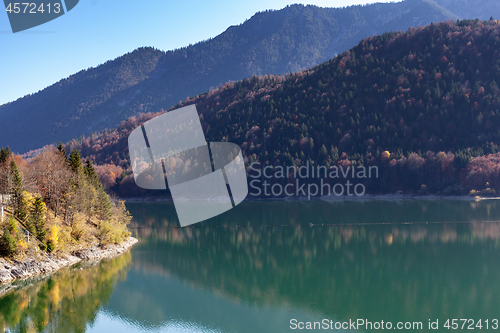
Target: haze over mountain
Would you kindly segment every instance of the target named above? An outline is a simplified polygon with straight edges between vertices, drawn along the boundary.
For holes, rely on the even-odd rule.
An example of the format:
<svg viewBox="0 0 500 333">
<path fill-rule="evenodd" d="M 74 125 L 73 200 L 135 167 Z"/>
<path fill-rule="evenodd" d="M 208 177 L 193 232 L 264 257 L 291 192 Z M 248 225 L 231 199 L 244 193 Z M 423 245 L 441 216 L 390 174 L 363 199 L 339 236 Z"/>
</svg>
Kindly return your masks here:
<svg viewBox="0 0 500 333">
<path fill-rule="evenodd" d="M 97 67 L 81 71 L 41 91 L 0 107 L 0 143 L 4 146 L 9 145 L 14 151 L 23 152 L 106 128 L 112 128 L 127 117 L 143 112 L 155 112 L 166 109 L 184 99 L 209 90 L 231 80 L 238 80 L 255 75 L 288 73 L 311 67 L 327 60 L 357 44 L 362 38 L 391 30 L 405 30 L 410 26 L 419 26 L 434 22 L 467 16 L 467 8 L 474 8 L 471 12 L 483 18 L 500 13 L 496 0 L 481 1 L 480 7 L 468 0 L 442 0 L 438 3 L 431 0 L 408 0 L 399 3 L 377 4 L 344 8 L 321 8 L 313 6 L 293 5 L 278 11 L 259 12 L 239 26 L 232 26 L 215 38 L 174 51 L 163 52 L 152 48 L 141 48 Z"/>
</svg>

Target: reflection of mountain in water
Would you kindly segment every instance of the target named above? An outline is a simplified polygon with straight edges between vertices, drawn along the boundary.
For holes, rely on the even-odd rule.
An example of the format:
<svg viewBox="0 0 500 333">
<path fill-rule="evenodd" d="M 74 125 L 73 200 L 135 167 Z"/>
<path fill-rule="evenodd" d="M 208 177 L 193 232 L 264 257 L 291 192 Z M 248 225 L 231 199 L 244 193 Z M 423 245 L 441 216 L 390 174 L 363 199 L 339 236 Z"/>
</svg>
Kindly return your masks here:
<svg viewBox="0 0 500 333">
<path fill-rule="evenodd" d="M 287 328 L 293 313 L 305 320 L 317 316 L 335 319 L 366 318 L 374 320 L 409 321 L 462 316 L 493 317 L 500 303 L 495 295 L 500 295 L 500 268 L 498 264 L 500 229 L 499 223 L 480 222 L 476 223 L 424 224 L 428 221 L 498 220 L 500 212 L 498 203 L 492 202 L 380 202 L 376 203 L 272 202 L 247 203 L 240 209 L 223 215 L 208 223 L 224 225 L 234 221 L 244 224 L 280 224 L 286 221 L 294 227 L 242 227 L 185 229 L 167 228 L 149 228 L 137 230 L 140 235 L 149 235 L 133 251 L 133 268 L 126 281 L 118 285 L 106 308 L 111 313 L 134 320 L 151 327 L 158 327 L 170 321 L 181 320 L 229 331 L 256 331 L 245 327 L 255 321 L 266 325 L 270 323 L 279 331 Z M 139 204 L 129 206 L 137 225 L 159 226 L 176 223 L 169 205 Z M 310 223 L 329 223 L 326 221 L 372 223 L 374 225 L 304 226 Z M 395 222 L 396 218 L 424 222 L 416 225 L 381 225 L 376 223 Z M 242 218 L 235 220 L 235 214 Z"/>
<path fill-rule="evenodd" d="M 132 270 L 128 275 L 127 280 L 119 285 L 106 307 L 106 312 L 120 321 L 131 322 L 137 327 L 154 332 L 160 331 L 164 327 L 194 326 L 204 328 L 203 332 L 210 330 L 217 332 L 280 332 L 287 328 L 290 318 L 305 315 L 320 320 L 320 316 L 312 312 L 307 313 L 304 309 L 293 308 L 284 304 L 279 307 L 268 305 L 259 305 L 249 304 L 223 294 L 219 294 L 217 290 L 206 289 L 190 282 L 171 276 L 155 274 L 144 274 Z"/>
</svg>

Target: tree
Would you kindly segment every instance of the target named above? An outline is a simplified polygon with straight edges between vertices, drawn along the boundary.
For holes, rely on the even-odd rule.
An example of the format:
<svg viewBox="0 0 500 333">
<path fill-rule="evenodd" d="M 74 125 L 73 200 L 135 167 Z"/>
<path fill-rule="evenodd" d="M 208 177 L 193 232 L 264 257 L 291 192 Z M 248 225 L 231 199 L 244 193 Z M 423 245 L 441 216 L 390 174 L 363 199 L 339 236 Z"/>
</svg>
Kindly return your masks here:
<svg viewBox="0 0 500 333">
<path fill-rule="evenodd" d="M 5 148 L 1 148 L 0 151 L 0 163 L 3 163 L 7 161 L 8 157 L 10 157 L 11 153 L 11 151 L 9 147 L 8 146 Z"/>
<path fill-rule="evenodd" d="M 98 195 L 96 204 L 97 208 L 96 210 L 99 215 L 100 220 L 106 220 L 110 218 L 112 214 L 111 210 L 112 206 L 108 196 L 105 192 L 103 188 L 101 187 L 98 191 Z"/>
<path fill-rule="evenodd" d="M 19 218 L 24 222 L 28 231 L 36 237 L 37 236 L 37 232 L 36 227 L 31 215 L 36 196 L 32 193 L 27 191 L 23 191 L 22 194 L 21 205 L 22 209 L 22 213 Z"/>
<path fill-rule="evenodd" d="M 8 256 L 12 255 L 16 252 L 17 248 L 17 234 L 18 232 L 16 222 L 12 216 L 10 216 L 8 222 L 8 226 L 4 231 L 2 236 L 0 240 L 0 248 L 3 253 Z"/>
<path fill-rule="evenodd" d="M 92 216 L 96 212 L 97 190 L 89 181 L 83 173 L 79 173 L 77 177 L 77 183 L 75 187 L 74 195 L 72 198 L 72 203 L 73 213 L 81 212 L 81 213 L 85 214 L 87 222 L 91 222 Z"/>
<path fill-rule="evenodd" d="M 35 236 L 42 241 L 44 240 L 46 235 L 45 224 L 46 206 L 41 197 L 37 196 L 34 201 L 31 210 L 29 219 L 31 223 L 35 229 Z"/>
<path fill-rule="evenodd" d="M 87 158 L 85 165 L 83 168 L 84 173 L 91 184 L 97 189 L 98 189 L 102 186 L 100 182 L 97 174 L 89 158 Z"/>
<path fill-rule="evenodd" d="M 74 149 L 71 153 L 69 158 L 69 162 L 72 170 L 75 174 L 82 168 L 81 157 L 79 152 L 78 149 Z"/>
<path fill-rule="evenodd" d="M 325 145 L 322 145 L 322 146 L 319 151 L 319 160 L 321 161 L 325 159 L 327 157 L 328 153 L 327 149 L 326 149 Z"/>
<path fill-rule="evenodd" d="M 22 177 L 15 161 L 13 159 L 10 166 L 10 179 L 9 183 L 10 187 L 9 192 L 11 194 L 11 198 L 14 209 L 14 215 L 23 220 L 26 216 L 27 212 L 23 210 L 22 203 Z"/>
<path fill-rule="evenodd" d="M 57 147 L 57 148 L 59 152 L 59 154 L 60 152 L 62 156 L 66 156 L 66 149 L 65 151 L 64 146 L 61 141 L 60 141 Z"/>
<path fill-rule="evenodd" d="M 73 175 L 69 166 L 64 157 L 55 148 L 49 148 L 40 153 L 34 160 L 31 175 L 31 182 L 35 184 L 35 188 L 31 189 L 32 192 L 40 193 L 49 208 L 53 210 L 56 216 L 58 215 L 66 195 L 70 188 L 71 182 Z"/>
</svg>

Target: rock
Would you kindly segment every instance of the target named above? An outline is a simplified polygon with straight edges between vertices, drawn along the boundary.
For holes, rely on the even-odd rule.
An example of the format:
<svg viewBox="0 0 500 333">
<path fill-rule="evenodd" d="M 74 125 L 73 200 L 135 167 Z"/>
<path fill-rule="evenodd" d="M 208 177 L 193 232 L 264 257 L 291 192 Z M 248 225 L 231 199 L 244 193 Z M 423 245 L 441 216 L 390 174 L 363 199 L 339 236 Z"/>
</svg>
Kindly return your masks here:
<svg viewBox="0 0 500 333">
<path fill-rule="evenodd" d="M 10 281 L 14 279 L 14 277 L 9 271 L 5 270 L 0 270 L 0 283 L 5 283 Z"/>
<path fill-rule="evenodd" d="M 23 261 L 14 261 L 13 265 L 9 264 L 0 257 L 0 285 L 13 280 L 27 278 L 36 275 L 53 272 L 63 267 L 70 266 L 83 260 L 97 260 L 118 255 L 126 251 L 138 241 L 136 238 L 130 237 L 121 244 L 115 244 L 109 245 L 102 249 L 97 246 L 89 249 L 83 249 L 75 251 L 72 254 L 65 257 L 59 257 L 48 253 L 45 260 L 37 260 L 30 258 Z M 10 288 L 0 289 L 0 295 Z"/>
</svg>

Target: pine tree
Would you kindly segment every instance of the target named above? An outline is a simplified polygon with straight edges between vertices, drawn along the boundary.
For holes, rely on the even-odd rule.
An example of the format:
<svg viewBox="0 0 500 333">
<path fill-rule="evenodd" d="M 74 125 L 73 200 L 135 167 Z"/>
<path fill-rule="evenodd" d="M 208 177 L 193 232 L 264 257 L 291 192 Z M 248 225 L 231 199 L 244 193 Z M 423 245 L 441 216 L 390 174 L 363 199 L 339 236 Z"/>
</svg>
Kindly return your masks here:
<svg viewBox="0 0 500 333">
<path fill-rule="evenodd" d="M 45 226 L 45 222 L 46 206 L 41 197 L 37 196 L 34 202 L 31 210 L 29 219 L 31 223 L 35 229 L 35 236 L 41 240 L 45 239 L 46 233 Z"/>
<path fill-rule="evenodd" d="M 105 192 L 103 188 L 102 187 L 98 190 L 97 207 L 97 212 L 99 215 L 100 220 L 104 221 L 110 218 L 112 214 L 111 211 L 112 205 L 107 194 Z"/>
<path fill-rule="evenodd" d="M 57 147 L 58 151 L 63 155 L 61 156 L 66 156 L 66 152 L 64 148 L 64 144 L 63 146 L 62 142 L 59 142 L 58 146 Z"/>
<path fill-rule="evenodd" d="M 319 151 L 319 156 L 318 154 L 320 161 L 321 161 L 325 159 L 327 157 L 328 153 L 328 152 L 325 146 L 323 144 Z"/>
<path fill-rule="evenodd" d="M 332 161 L 336 162 L 339 159 L 338 148 L 333 146 L 332 144 L 330 151 L 331 157 L 332 157 Z"/>
<path fill-rule="evenodd" d="M 89 181 L 95 188 L 99 190 L 100 187 L 102 187 L 94 167 L 93 166 L 89 158 L 87 158 L 85 165 L 83 168 L 84 173 Z"/>
<path fill-rule="evenodd" d="M 5 148 L 1 148 L 0 151 L 0 163 L 2 163 L 6 162 L 8 158 L 11 154 L 11 151 L 9 147 L 8 146 Z"/>
<path fill-rule="evenodd" d="M 5 255 L 9 256 L 15 253 L 17 249 L 17 228 L 16 223 L 13 217 L 11 215 L 8 222 L 9 222 L 8 226 L 6 230 L 4 230 L 3 234 L 0 240 L 0 249 Z"/>
<path fill-rule="evenodd" d="M 69 162 L 72 170 L 74 173 L 78 173 L 79 169 L 80 171 L 82 167 L 81 157 L 79 151 L 76 149 L 74 149 L 71 153 L 69 158 Z"/>
<path fill-rule="evenodd" d="M 22 220 L 26 217 L 26 213 L 22 207 L 22 178 L 19 170 L 15 161 L 12 159 L 10 169 L 10 195 L 11 193 L 14 208 L 14 212 L 15 216 L 16 216 Z"/>
</svg>

